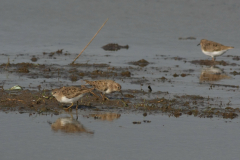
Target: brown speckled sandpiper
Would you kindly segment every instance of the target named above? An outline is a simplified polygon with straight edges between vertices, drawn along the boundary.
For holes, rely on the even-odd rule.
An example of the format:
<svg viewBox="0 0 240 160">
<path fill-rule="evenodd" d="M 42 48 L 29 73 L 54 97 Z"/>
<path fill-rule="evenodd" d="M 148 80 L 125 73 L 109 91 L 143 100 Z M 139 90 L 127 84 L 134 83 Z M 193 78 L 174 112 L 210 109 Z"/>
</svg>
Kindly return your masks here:
<svg viewBox="0 0 240 160">
<path fill-rule="evenodd" d="M 74 102 L 76 102 L 87 93 L 93 90 L 95 88 L 80 88 L 71 86 L 69 87 L 64 87 L 57 89 L 52 90 L 52 94 L 59 102 L 64 103 L 71 103 L 71 105 L 67 108 L 65 109 L 68 109 L 72 107 Z M 78 105 L 76 105 L 76 110 L 78 107 Z"/>
<path fill-rule="evenodd" d="M 215 61 L 215 57 L 223 55 L 227 50 L 234 48 L 234 47 L 229 46 L 225 46 L 219 43 L 218 43 L 204 39 L 202 39 L 200 43 L 197 45 L 201 45 L 202 52 L 206 55 L 211 56 L 213 61 Z"/>
</svg>

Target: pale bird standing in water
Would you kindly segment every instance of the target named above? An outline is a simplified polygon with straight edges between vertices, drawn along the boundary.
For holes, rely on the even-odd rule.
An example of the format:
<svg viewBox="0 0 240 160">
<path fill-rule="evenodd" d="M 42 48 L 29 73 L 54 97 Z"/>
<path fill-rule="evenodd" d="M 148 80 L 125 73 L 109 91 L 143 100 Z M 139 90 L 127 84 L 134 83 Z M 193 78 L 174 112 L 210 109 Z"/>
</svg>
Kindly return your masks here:
<svg viewBox="0 0 240 160">
<path fill-rule="evenodd" d="M 204 39 L 202 39 L 198 45 L 201 45 L 201 49 L 204 54 L 212 57 L 212 60 L 215 61 L 215 57 L 223 55 L 227 50 L 234 48 L 234 47 L 229 46 L 225 46 L 219 43 L 218 43 Z"/>
</svg>

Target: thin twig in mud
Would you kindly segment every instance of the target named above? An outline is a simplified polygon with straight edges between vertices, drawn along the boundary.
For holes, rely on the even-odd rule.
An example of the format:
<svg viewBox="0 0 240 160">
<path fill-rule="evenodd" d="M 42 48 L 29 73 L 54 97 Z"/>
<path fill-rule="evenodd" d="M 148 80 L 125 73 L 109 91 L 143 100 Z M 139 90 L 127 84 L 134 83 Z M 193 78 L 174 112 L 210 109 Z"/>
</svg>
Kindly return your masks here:
<svg viewBox="0 0 240 160">
<path fill-rule="evenodd" d="M 91 91 L 89 92 L 92 94 L 99 99 L 101 98 L 95 94 Z"/>
<path fill-rule="evenodd" d="M 80 53 L 74 60 L 71 64 L 75 64 L 74 63 L 77 59 L 83 52 L 93 40 L 103 27 L 106 23 L 108 21 L 108 17 L 107 19 L 100 28 L 90 41 Z"/>
</svg>

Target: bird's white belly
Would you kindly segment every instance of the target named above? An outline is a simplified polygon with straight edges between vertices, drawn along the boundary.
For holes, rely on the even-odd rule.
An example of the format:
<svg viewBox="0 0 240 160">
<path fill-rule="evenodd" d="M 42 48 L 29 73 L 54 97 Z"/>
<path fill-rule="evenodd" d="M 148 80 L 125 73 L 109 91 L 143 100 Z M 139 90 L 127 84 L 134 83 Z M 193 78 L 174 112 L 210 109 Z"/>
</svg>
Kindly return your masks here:
<svg viewBox="0 0 240 160">
<path fill-rule="evenodd" d="M 78 96 L 70 99 L 64 96 L 62 97 L 61 102 L 64 103 L 73 103 L 77 101 L 82 97 L 83 97 L 84 94 L 82 94 Z"/>
<path fill-rule="evenodd" d="M 220 56 L 226 52 L 228 50 L 216 51 L 211 52 L 202 50 L 202 52 L 206 55 L 213 57 Z"/>
<path fill-rule="evenodd" d="M 111 93 L 111 90 L 109 89 L 105 91 L 105 94 L 107 94 Z"/>
<path fill-rule="evenodd" d="M 110 89 L 105 90 L 107 91 L 103 91 L 104 94 L 108 94 L 114 92 Z"/>
</svg>

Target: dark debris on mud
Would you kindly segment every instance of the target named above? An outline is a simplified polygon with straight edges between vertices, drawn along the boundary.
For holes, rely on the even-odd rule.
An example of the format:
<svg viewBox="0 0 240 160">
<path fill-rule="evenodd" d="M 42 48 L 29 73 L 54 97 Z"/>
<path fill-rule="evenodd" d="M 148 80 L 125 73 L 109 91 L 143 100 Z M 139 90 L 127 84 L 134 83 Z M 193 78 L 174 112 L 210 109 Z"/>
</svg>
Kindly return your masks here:
<svg viewBox="0 0 240 160">
<path fill-rule="evenodd" d="M 38 57 L 37 59 L 34 55 L 31 59 L 32 62 L 36 62 L 38 59 Z"/>
<path fill-rule="evenodd" d="M 234 71 L 229 73 L 233 75 L 235 75 L 233 76 L 240 75 L 240 72 Z"/>
<path fill-rule="evenodd" d="M 128 62 L 130 63 L 128 64 L 137 65 L 141 67 L 144 67 L 148 65 L 150 63 L 144 59 L 140 59 L 142 60 L 132 62 Z"/>
<path fill-rule="evenodd" d="M 232 60 L 239 61 L 240 60 L 240 56 L 228 55 L 225 57 L 232 57 Z"/>
<path fill-rule="evenodd" d="M 56 55 L 61 55 L 62 54 L 66 56 L 71 54 L 67 52 L 63 53 L 63 50 L 65 49 L 59 49 L 59 50 L 52 52 L 47 53 L 49 52 L 43 52 L 43 55 L 49 55 L 47 56 L 52 57 Z"/>
<path fill-rule="evenodd" d="M 130 47 L 127 45 L 123 46 L 119 45 L 116 43 L 110 43 L 101 47 L 103 48 L 103 49 L 107 51 L 117 51 L 123 48 L 127 49 Z"/>
<path fill-rule="evenodd" d="M 180 40 L 196 40 L 196 37 L 188 37 L 184 38 L 182 37 L 177 38 Z"/>
</svg>

